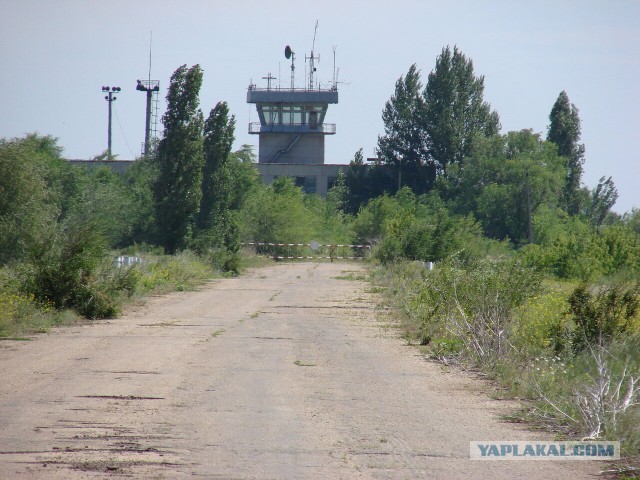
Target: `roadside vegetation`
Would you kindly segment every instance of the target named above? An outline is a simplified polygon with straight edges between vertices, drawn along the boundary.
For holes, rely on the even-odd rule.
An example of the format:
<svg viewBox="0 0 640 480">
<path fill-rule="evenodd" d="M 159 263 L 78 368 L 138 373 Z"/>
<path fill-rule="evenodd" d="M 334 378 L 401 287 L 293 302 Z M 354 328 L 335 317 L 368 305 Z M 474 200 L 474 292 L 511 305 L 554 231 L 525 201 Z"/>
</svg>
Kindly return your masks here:
<svg viewBox="0 0 640 480">
<path fill-rule="evenodd" d="M 78 318 L 115 317 L 126 302 L 143 295 L 195 288 L 215 276 L 230 275 L 266 261 L 241 245 L 245 242 L 348 244 L 371 244 L 375 281 L 401 313 L 404 336 L 437 361 L 476 369 L 502 384 L 504 394 L 529 400 L 519 419 L 533 420 L 566 437 L 621 439 L 626 459 L 633 459 L 640 451 L 640 209 L 621 215 L 611 211 L 618 196 L 613 180 L 604 176 L 593 189 L 580 182 L 587 153 L 580 141 L 580 113 L 563 91 L 551 107 L 546 135 L 529 130 L 501 133 L 499 116 L 483 98 L 484 78 L 475 75 L 472 62 L 456 48 L 444 47 L 424 86 L 416 64 L 397 80 L 395 90 L 383 110 L 384 134 L 378 138 L 377 159 L 366 166 L 361 148 L 325 199 L 304 193 L 290 178 L 279 178 L 266 187 L 259 179 L 251 146 L 232 151 L 236 119 L 221 101 L 205 117 L 197 100 L 204 75 L 199 66 L 181 66 L 173 73 L 168 91 L 163 135 L 152 155 L 140 159 L 122 176 L 103 168 L 77 168 L 66 162 L 55 138 L 34 134 L 0 141 L 0 337 L 20 338 Z M 135 257 L 131 266 L 115 261 L 118 256 Z"/>
</svg>

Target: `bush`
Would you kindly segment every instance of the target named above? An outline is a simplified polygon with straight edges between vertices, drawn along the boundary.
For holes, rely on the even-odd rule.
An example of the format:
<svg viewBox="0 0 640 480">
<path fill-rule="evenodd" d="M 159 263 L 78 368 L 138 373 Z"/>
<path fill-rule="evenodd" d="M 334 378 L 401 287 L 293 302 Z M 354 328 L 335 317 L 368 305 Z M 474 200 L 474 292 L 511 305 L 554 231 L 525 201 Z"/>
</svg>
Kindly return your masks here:
<svg viewBox="0 0 640 480">
<path fill-rule="evenodd" d="M 511 336 L 515 326 L 513 311 L 540 290 L 540 277 L 529 269 L 514 261 L 480 261 L 471 266 L 453 260 L 439 264 L 433 271 L 426 271 L 422 265 L 411 264 L 393 269 L 392 291 L 405 312 L 410 312 L 420 343 L 427 345 L 432 343 L 433 339 L 439 339 L 436 347 L 450 349 L 457 344 L 461 355 L 476 364 L 489 365 L 511 352 Z"/>
<path fill-rule="evenodd" d="M 640 412 L 640 360 L 636 353 L 640 347 L 640 336 L 615 340 L 606 348 L 599 346 L 590 347 L 576 356 L 564 359 L 556 358 L 539 358 L 526 370 L 520 374 L 520 378 L 531 390 L 536 401 L 532 414 L 536 420 L 564 427 L 566 431 L 583 437 L 622 440 L 622 445 L 627 454 L 637 452 L 640 445 L 640 429 L 638 423 L 633 423 Z"/>
<path fill-rule="evenodd" d="M 232 275 L 238 275 L 240 272 L 240 254 L 237 252 L 231 252 L 223 248 L 213 249 L 208 253 L 207 258 L 213 269 L 217 271 L 228 273 Z"/>
<path fill-rule="evenodd" d="M 138 283 L 138 290 L 142 293 L 173 290 L 183 291 L 194 287 L 212 277 L 213 270 L 210 265 L 206 263 L 194 253 L 186 251 L 175 255 L 155 257 L 150 256 L 145 258 L 145 262 L 136 270 L 139 276 Z"/>
<path fill-rule="evenodd" d="M 585 436 L 621 440 L 626 454 L 636 454 L 640 446 L 640 429 L 637 422 L 640 415 L 640 324 L 637 309 L 638 284 L 591 287 L 546 282 L 546 288 L 542 288 L 539 275 L 515 261 L 479 261 L 472 265 L 451 261 L 439 263 L 433 271 L 426 271 L 421 262 L 408 262 L 389 265 L 378 270 L 376 278 L 385 285 L 394 304 L 402 311 L 403 327 L 409 337 L 426 346 L 434 357 L 445 362 L 458 359 L 478 366 L 504 383 L 512 394 L 532 399 L 527 415 L 536 422 L 573 436 Z M 588 340 L 576 350 L 572 348 L 577 338 Z"/>
<path fill-rule="evenodd" d="M 21 290 L 25 293 L 33 296 L 37 301 L 51 305 L 57 309 L 71 308 L 87 318 L 104 318 L 116 316 L 121 295 L 130 295 L 135 288 L 135 278 L 133 273 L 128 270 L 118 270 L 110 260 L 105 237 L 99 224 L 92 221 L 70 224 L 52 224 L 36 238 L 30 238 L 26 244 L 26 254 L 25 264 L 21 266 Z"/>
<path fill-rule="evenodd" d="M 512 342 L 519 357 L 531 357 L 562 354 L 570 343 L 572 327 L 569 312 L 569 305 L 567 301 L 571 284 L 562 284 L 555 282 L 548 282 L 540 293 L 530 297 L 519 307 L 514 311 L 515 321 Z"/>
<path fill-rule="evenodd" d="M 403 259 L 429 261 L 440 261 L 450 256 L 455 256 L 466 261 L 479 258 L 484 248 L 479 224 L 470 216 L 451 215 L 436 193 L 417 197 L 406 187 L 392 197 L 384 196 L 371 200 L 360 212 L 353 224 L 357 242 L 371 242 L 380 244 L 373 255 L 384 264 Z"/>
<path fill-rule="evenodd" d="M 241 214 L 241 237 L 247 241 L 281 243 L 306 243 L 312 240 L 316 233 L 309 225 L 310 214 L 305 205 L 302 190 L 296 186 L 290 177 L 282 177 L 277 179 L 267 187 L 260 187 L 247 200 Z"/>
<path fill-rule="evenodd" d="M 0 337 L 18 337 L 22 335 L 36 333 L 45 333 L 51 326 L 75 320 L 74 315 L 67 311 L 57 311 L 49 304 L 38 302 L 32 294 L 25 294 L 19 290 L 19 285 L 16 281 L 16 272 L 12 269 L 6 267 L 0 270 Z"/>
<path fill-rule="evenodd" d="M 583 284 L 576 288 L 568 299 L 570 313 L 575 324 L 575 328 L 572 338 L 572 348 L 575 353 L 581 352 L 589 347 L 606 345 L 614 338 L 627 333 L 632 330 L 634 321 L 640 308 L 640 282 L 629 286 L 619 284 L 607 285 L 594 289 L 589 289 Z"/>
</svg>

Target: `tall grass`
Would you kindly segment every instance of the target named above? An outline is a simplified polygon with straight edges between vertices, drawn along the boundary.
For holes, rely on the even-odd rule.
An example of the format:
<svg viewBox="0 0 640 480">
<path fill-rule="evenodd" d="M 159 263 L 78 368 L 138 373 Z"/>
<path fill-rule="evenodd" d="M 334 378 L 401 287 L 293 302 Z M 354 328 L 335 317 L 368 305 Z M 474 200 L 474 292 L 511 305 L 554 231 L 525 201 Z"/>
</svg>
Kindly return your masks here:
<svg viewBox="0 0 640 480">
<path fill-rule="evenodd" d="M 481 261 L 466 265 L 450 261 L 441 263 L 428 272 L 420 262 L 405 262 L 379 269 L 374 278 L 388 293 L 390 301 L 400 310 L 406 338 L 422 345 L 436 360 L 475 366 L 504 384 L 511 395 L 529 400 L 523 416 L 567 436 L 622 440 L 623 452 L 629 456 L 639 455 L 640 449 L 640 318 L 637 307 L 639 295 L 637 285 L 600 285 L 588 286 L 543 279 L 530 269 L 510 259 L 499 261 Z"/>
</svg>

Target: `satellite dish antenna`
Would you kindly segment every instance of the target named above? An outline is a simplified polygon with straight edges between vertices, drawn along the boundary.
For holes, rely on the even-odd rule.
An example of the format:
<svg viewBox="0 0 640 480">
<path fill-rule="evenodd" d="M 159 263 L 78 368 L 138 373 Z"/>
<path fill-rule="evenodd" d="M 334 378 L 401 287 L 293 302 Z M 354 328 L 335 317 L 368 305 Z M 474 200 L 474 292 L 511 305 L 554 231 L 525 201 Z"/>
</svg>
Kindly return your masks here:
<svg viewBox="0 0 640 480">
<path fill-rule="evenodd" d="M 293 91 L 294 87 L 295 67 L 294 60 L 295 62 L 295 54 L 294 52 L 288 44 L 285 48 L 285 55 L 286 59 L 291 59 L 291 88 Z"/>
</svg>

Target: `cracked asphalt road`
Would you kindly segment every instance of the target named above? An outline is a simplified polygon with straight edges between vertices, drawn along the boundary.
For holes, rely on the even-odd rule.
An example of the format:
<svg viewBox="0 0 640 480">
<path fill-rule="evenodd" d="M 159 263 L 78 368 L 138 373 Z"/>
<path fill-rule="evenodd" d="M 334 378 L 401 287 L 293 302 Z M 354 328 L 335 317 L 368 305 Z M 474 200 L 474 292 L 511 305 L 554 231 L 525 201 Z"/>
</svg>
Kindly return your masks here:
<svg viewBox="0 0 640 480">
<path fill-rule="evenodd" d="M 213 281 L 199 290 L 153 298 L 144 305 L 130 308 L 122 318 L 57 329 L 30 342 L 3 341 L 0 345 L 2 381 L 0 388 L 0 479 L 162 478 L 263 479 L 515 479 L 589 479 L 598 472 L 594 464 L 577 462 L 490 462 L 469 460 L 469 440 L 514 440 L 545 439 L 543 435 L 499 420 L 514 404 L 490 399 L 483 384 L 465 374 L 425 361 L 413 347 L 407 347 L 376 313 L 377 299 L 366 282 L 352 279 L 365 271 L 359 264 L 291 263 L 254 270 L 239 278 Z"/>
</svg>

